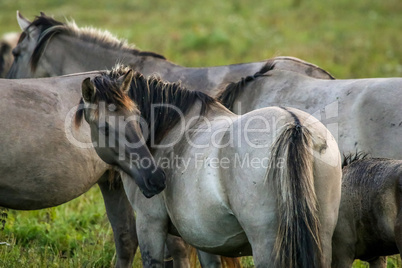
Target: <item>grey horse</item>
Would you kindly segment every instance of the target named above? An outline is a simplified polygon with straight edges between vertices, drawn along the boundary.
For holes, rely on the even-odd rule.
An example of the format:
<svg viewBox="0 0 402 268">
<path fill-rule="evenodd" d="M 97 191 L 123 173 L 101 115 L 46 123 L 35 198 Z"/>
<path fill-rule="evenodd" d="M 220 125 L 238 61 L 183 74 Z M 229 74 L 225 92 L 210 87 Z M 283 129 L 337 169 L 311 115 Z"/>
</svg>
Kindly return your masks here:
<svg viewBox="0 0 402 268">
<path fill-rule="evenodd" d="M 218 99 L 227 107 L 236 113 L 241 114 L 260 108 L 275 105 L 284 105 L 293 107 L 309 113 L 322 121 L 337 139 L 340 150 L 345 154 L 361 151 L 368 153 L 374 157 L 385 157 L 395 159 L 402 159 L 402 149 L 401 145 L 402 139 L 402 78 L 341 79 L 331 80 L 317 79 L 289 71 L 275 69 L 272 61 L 254 75 L 245 78 L 235 83 L 230 84 L 223 88 L 219 94 Z"/>
<path fill-rule="evenodd" d="M 402 250 L 402 213 L 401 209 L 402 201 L 401 197 L 402 189 L 402 161 L 382 158 L 364 158 L 358 155 L 354 156 L 350 155 L 344 159 L 343 168 L 343 175 L 341 203 L 337 225 L 334 233 L 332 245 L 333 253 L 332 267 L 337 268 L 351 267 L 355 258 L 370 262 L 370 268 L 387 268 L 386 255 L 401 254 Z"/>
<path fill-rule="evenodd" d="M 6 131 L 1 131 L 0 156 L 0 206 L 14 209 L 31 210 L 56 206 L 74 199 L 89 190 L 94 184 L 98 183 L 105 201 L 106 209 L 114 231 L 116 244 L 128 247 L 117 247 L 117 267 L 128 267 L 132 262 L 133 253 L 125 251 L 137 247 L 137 239 L 134 224 L 130 219 L 134 218 L 133 212 L 121 186 L 117 185 L 111 189 L 109 179 L 111 175 L 111 167 L 103 162 L 97 155 L 91 140 L 90 130 L 87 126 L 79 129 L 73 128 L 72 115 L 76 108 L 81 95 L 80 85 L 83 78 L 96 74 L 96 72 L 53 78 L 31 79 L 20 79 L 16 80 L 0 79 L 0 111 L 3 116 L 0 117 L 0 127 Z M 164 173 L 159 169 L 154 172 L 150 169 L 138 169 L 133 176 L 137 176 L 137 182 L 148 196 L 158 193 L 163 189 Z M 156 175 L 161 181 L 159 185 L 148 183 L 149 177 Z M 132 172 L 128 164 L 119 162 L 122 170 Z M 146 148 L 142 147 L 141 155 L 149 155 Z M 150 163 L 150 167 L 155 167 L 155 163 Z"/>
</svg>

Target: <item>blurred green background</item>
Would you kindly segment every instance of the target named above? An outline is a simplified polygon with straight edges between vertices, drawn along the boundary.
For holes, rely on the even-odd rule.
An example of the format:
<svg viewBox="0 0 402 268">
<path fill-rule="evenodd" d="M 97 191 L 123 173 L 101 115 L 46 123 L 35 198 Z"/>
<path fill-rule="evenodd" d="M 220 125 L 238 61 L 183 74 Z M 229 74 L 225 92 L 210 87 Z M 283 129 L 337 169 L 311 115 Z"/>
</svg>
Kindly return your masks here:
<svg viewBox="0 0 402 268">
<path fill-rule="evenodd" d="M 210 66 L 257 61 L 277 56 L 294 56 L 318 65 L 339 78 L 389 77 L 402 75 L 402 35 L 397 34 L 402 27 L 402 1 L 398 0 L 348 0 L 326 1 L 310 0 L 255 1 L 237 0 L 170 1 L 154 0 L 145 1 L 129 0 L 72 0 L 68 1 L 54 0 L 0 0 L 0 35 L 14 31 L 20 31 L 15 18 L 17 9 L 27 18 L 31 20 L 42 11 L 60 21 L 75 20 L 78 26 L 91 26 L 109 31 L 142 49 L 159 53 L 178 64 L 191 67 Z M 0 245 L 0 267 L 112 267 L 115 259 L 112 233 L 106 217 L 102 199 L 97 186 L 81 197 L 67 204 L 54 208 L 31 212 L 9 211 L 4 230 L 0 231 L 0 242 L 6 242 L 11 245 Z M 387 267 L 401 267 L 399 260 L 392 260 Z M 244 267 L 252 267 L 252 260 L 244 259 Z M 362 262 L 356 262 L 354 267 L 367 267 Z M 135 267 L 141 267 L 137 256 Z"/>
<path fill-rule="evenodd" d="M 402 0 L 355 0 L 319 1 L 315 0 L 249 1 L 244 0 L 220 1 L 213 0 L 195 1 L 173 1 L 151 0 L 147 1 L 127 0 L 100 0 L 96 1 L 82 0 L 63 1 L 59 0 L 36 0 L 32 1 L 10 0 L 0 0 L 0 33 L 19 30 L 15 17 L 15 10 L 20 10 L 24 16 L 32 20 L 41 10 L 59 20 L 74 19 L 79 26 L 91 26 L 108 30 L 118 36 L 136 44 L 138 48 L 157 52 L 164 55 L 173 62 L 187 66 L 206 66 L 255 61 L 282 55 L 294 56 L 316 64 L 330 72 L 338 78 L 389 77 L 402 75 L 402 36 L 397 33 L 402 27 Z"/>
</svg>

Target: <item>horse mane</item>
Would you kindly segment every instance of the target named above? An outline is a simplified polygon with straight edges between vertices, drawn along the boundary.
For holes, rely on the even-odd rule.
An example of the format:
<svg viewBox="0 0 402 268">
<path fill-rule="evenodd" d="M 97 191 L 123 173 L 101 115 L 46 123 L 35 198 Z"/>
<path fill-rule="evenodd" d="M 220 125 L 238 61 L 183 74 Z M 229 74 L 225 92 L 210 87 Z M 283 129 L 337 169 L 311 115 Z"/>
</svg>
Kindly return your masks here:
<svg viewBox="0 0 402 268">
<path fill-rule="evenodd" d="M 402 169 L 401 160 L 385 158 L 373 158 L 364 153 L 349 154 L 344 160 L 342 165 L 343 171 L 343 184 L 350 189 L 354 189 L 355 193 L 361 196 L 366 196 L 370 194 L 378 194 L 378 189 L 383 189 L 384 185 L 390 177 L 399 176 L 402 174 Z"/>
<path fill-rule="evenodd" d="M 348 166 L 353 163 L 359 160 L 370 158 L 368 153 L 362 152 L 357 152 L 355 153 L 343 154 L 342 169 L 347 166 Z"/>
<path fill-rule="evenodd" d="M 232 82 L 228 84 L 218 92 L 217 96 L 217 100 L 221 103 L 227 108 L 232 111 L 233 109 L 233 105 L 238 96 L 241 94 L 242 90 L 248 82 L 255 80 L 257 77 L 264 76 L 268 76 L 264 74 L 273 69 L 274 69 L 275 65 L 274 59 L 269 59 L 266 63 L 260 70 L 253 75 L 242 78 L 241 79 L 240 81 L 236 82 Z"/>
<path fill-rule="evenodd" d="M 191 91 L 184 88 L 178 83 L 168 83 L 161 80 L 161 78 L 154 76 L 147 78 L 138 72 L 134 72 L 133 78 L 129 90 L 128 97 L 117 85 L 117 79 L 132 69 L 119 65 L 108 72 L 104 72 L 94 78 L 93 81 L 96 89 L 95 102 L 101 101 L 105 101 L 107 105 L 112 104 L 119 108 L 131 110 L 134 104 L 141 113 L 141 117 L 147 122 L 150 129 L 155 135 L 155 143 L 158 144 L 162 139 L 181 119 L 177 112 L 172 106 L 176 107 L 184 116 L 194 106 L 195 101 L 201 101 L 201 105 L 200 116 L 204 116 L 207 112 L 209 107 L 217 103 L 215 99 L 206 94 L 199 91 Z M 82 109 L 77 111 L 75 119 L 76 126 L 81 123 L 83 115 Z M 150 139 L 148 139 L 146 144 L 150 145 Z M 154 108 L 151 104 L 157 104 Z M 167 105 L 158 105 L 160 104 L 169 104 Z M 155 121 L 151 122 L 152 118 Z"/>
<path fill-rule="evenodd" d="M 237 82 L 232 82 L 228 84 L 220 89 L 217 95 L 217 99 L 227 108 L 232 111 L 234 102 L 242 92 L 243 88 L 247 85 L 247 83 L 254 80 L 258 77 L 263 76 L 269 76 L 267 72 L 275 69 L 276 65 L 275 60 L 284 60 L 296 62 L 319 70 L 327 75 L 331 80 L 335 79 L 330 73 L 319 67 L 311 63 L 306 62 L 294 57 L 276 57 L 266 61 L 266 64 L 257 72 L 253 75 L 242 78 Z"/>
<path fill-rule="evenodd" d="M 74 21 L 68 22 L 67 24 L 57 21 L 41 12 L 41 16 L 36 16 L 35 20 L 27 28 L 35 26 L 41 31 L 38 43 L 37 44 L 31 57 L 31 66 L 32 70 L 35 70 L 42 55 L 50 39 L 55 35 L 60 34 L 64 34 L 77 37 L 86 42 L 92 43 L 102 47 L 107 48 L 123 50 L 138 56 L 149 56 L 165 60 L 167 59 L 163 56 L 154 52 L 142 51 L 129 46 L 126 40 L 120 40 L 107 31 L 103 31 L 90 27 L 79 28 Z"/>
</svg>

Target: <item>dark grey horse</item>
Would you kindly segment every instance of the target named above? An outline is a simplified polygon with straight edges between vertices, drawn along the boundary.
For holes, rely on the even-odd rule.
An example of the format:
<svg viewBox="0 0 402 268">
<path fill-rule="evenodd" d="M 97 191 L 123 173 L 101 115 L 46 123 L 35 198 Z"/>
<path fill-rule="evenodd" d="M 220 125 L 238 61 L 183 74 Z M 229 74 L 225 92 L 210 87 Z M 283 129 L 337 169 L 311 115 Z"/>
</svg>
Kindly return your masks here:
<svg viewBox="0 0 402 268">
<path fill-rule="evenodd" d="M 402 249 L 402 161 L 379 158 L 369 158 L 363 159 L 347 156 L 343 164 L 343 175 L 342 194 L 338 222 L 333 237 L 332 247 L 333 251 L 332 267 L 337 268 L 351 267 L 354 260 L 359 259 L 370 262 L 370 268 L 387 268 L 386 256 L 400 253 Z"/>
</svg>

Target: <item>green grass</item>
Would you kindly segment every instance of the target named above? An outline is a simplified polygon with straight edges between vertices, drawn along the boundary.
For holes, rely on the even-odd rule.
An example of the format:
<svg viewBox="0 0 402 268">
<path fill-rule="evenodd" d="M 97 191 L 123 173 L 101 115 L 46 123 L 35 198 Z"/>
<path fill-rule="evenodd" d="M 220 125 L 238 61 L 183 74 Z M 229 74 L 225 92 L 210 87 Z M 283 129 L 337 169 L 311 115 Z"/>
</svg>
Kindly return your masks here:
<svg viewBox="0 0 402 268">
<path fill-rule="evenodd" d="M 257 0 L 253 1 L 239 0 L 226 1 L 206 0 L 202 1 L 122 0 L 115 1 L 105 0 L 72 0 L 68 1 L 54 0 L 0 0 L 0 34 L 19 30 L 15 17 L 16 10 L 20 10 L 24 16 L 32 20 L 41 10 L 59 20 L 74 19 L 79 26 L 91 25 L 98 28 L 106 29 L 136 45 L 141 49 L 157 52 L 176 63 L 187 66 L 209 66 L 256 61 L 282 55 L 294 56 L 316 64 L 327 70 L 338 78 L 353 78 L 402 76 L 402 35 L 398 34 L 402 26 L 402 0 L 354 0 L 320 1 L 291 0 L 275 1 Z M 0 231 L 0 242 L 8 242 L 10 246 L 0 245 L 0 267 L 110 267 L 115 260 L 112 233 L 106 217 L 99 189 L 95 188 L 70 203 L 55 208 L 31 212 L 9 211 L 4 231 Z M 388 267 L 401 267 L 400 261 L 391 260 Z M 245 267 L 252 267 L 251 259 L 245 259 Z M 354 267 L 366 267 L 357 261 Z M 136 265 L 141 267 L 137 258 Z"/>
<path fill-rule="evenodd" d="M 17 211 L 9 210 L 4 230 L 0 231 L 0 241 L 8 243 L 10 245 L 0 245 L 0 267 L 112 267 L 115 260 L 115 252 L 112 232 L 105 214 L 102 197 L 98 188 L 94 187 L 84 195 L 66 204 L 53 208 L 35 211 Z"/>
</svg>

